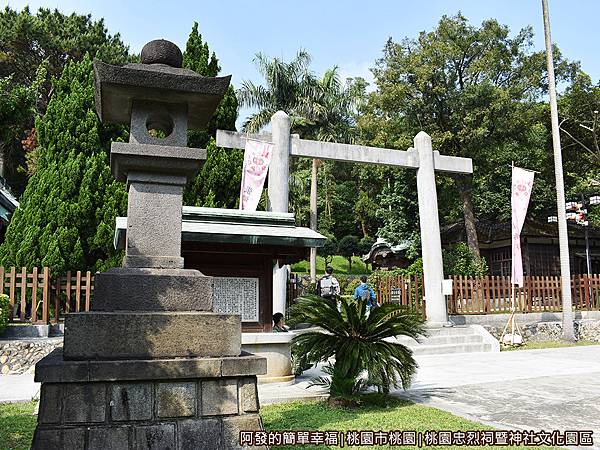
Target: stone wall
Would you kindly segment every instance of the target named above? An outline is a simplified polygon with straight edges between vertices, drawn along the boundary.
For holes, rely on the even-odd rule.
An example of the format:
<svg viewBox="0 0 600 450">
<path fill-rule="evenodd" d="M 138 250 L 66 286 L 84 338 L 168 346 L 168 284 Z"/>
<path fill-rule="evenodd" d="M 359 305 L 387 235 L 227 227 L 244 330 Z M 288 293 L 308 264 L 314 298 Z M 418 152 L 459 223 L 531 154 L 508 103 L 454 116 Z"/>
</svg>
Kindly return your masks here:
<svg viewBox="0 0 600 450">
<path fill-rule="evenodd" d="M 6 340 L 0 340 L 0 374 L 12 374 L 33 373 L 35 365 L 38 361 L 58 347 L 62 346 L 63 338 L 47 338 L 45 339 L 28 339 Z"/>
<path fill-rule="evenodd" d="M 528 323 L 524 323 L 517 321 L 525 341 L 554 341 L 562 339 L 562 323 L 557 321 L 550 322 Z M 600 344 L 600 320 L 580 320 L 574 322 L 575 335 L 578 340 L 598 341 Z M 499 339 L 502 333 L 505 324 L 482 324 L 495 338 Z"/>
<path fill-rule="evenodd" d="M 38 419 L 38 427 L 34 438 L 33 449 L 73 450 L 85 448 L 89 450 L 167 449 L 190 450 L 216 450 L 239 449 L 239 431 L 262 429 L 255 376 L 243 377 L 211 378 L 153 382 L 43 383 Z"/>
</svg>

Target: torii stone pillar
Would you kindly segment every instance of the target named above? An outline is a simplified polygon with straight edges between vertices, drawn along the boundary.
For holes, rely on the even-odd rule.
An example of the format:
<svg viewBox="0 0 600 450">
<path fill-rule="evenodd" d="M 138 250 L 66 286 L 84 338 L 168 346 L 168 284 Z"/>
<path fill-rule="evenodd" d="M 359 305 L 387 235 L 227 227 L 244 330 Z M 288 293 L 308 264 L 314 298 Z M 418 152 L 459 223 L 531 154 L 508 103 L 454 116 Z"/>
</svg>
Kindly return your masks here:
<svg viewBox="0 0 600 450">
<path fill-rule="evenodd" d="M 296 156 L 359 163 L 365 163 L 417 169 L 417 188 L 419 207 L 427 322 L 428 326 L 442 326 L 448 324 L 446 302 L 442 290 L 443 270 L 435 172 L 436 170 L 454 173 L 472 173 L 472 160 L 467 158 L 444 156 L 433 150 L 430 136 L 423 132 L 418 133 L 414 140 L 414 146 L 405 151 L 364 146 L 305 140 L 290 136 L 290 119 L 282 110 L 272 116 L 272 134 L 265 133 L 249 135 L 229 131 L 217 130 L 217 145 L 223 147 L 243 149 L 247 138 L 273 142 L 275 147 L 269 170 L 269 199 L 272 211 L 287 211 L 288 198 L 289 156 Z M 286 280 L 274 270 L 273 301 L 274 311 L 285 312 Z"/>
<path fill-rule="evenodd" d="M 268 207 L 269 211 L 287 213 L 289 201 L 289 156 L 291 152 L 291 137 L 290 132 L 291 122 L 289 117 L 284 111 L 279 111 L 273 115 L 271 120 L 272 130 L 272 136 L 274 147 L 268 173 Z M 274 265 L 273 272 L 273 313 L 280 312 L 285 315 L 286 305 L 286 299 L 288 276 L 287 266 L 280 266 L 278 262 Z"/>
<path fill-rule="evenodd" d="M 447 309 L 445 298 L 442 292 L 443 266 L 437 196 L 432 145 L 430 136 L 421 130 L 414 139 L 414 145 L 418 152 L 419 164 L 417 171 L 417 187 L 419 211 L 424 281 L 427 323 L 432 326 L 442 326 L 448 322 Z"/>
</svg>

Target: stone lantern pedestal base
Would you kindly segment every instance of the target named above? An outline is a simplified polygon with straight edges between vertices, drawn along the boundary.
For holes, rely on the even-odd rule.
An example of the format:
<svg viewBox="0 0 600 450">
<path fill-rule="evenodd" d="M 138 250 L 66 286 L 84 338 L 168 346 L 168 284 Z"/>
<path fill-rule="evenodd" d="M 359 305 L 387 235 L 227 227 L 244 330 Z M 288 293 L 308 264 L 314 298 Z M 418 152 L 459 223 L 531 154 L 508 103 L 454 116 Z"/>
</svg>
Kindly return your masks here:
<svg viewBox="0 0 600 450">
<path fill-rule="evenodd" d="M 50 450 L 94 450 L 163 449 L 184 450 L 213 449 L 217 450 L 242 448 L 239 444 L 240 431 L 264 429 L 258 412 L 259 406 L 255 376 L 266 373 L 266 359 L 245 353 L 237 357 L 191 358 L 107 361 L 103 360 L 65 361 L 61 349 L 57 349 L 36 365 L 35 380 L 42 383 L 38 422 L 32 448 Z"/>
</svg>

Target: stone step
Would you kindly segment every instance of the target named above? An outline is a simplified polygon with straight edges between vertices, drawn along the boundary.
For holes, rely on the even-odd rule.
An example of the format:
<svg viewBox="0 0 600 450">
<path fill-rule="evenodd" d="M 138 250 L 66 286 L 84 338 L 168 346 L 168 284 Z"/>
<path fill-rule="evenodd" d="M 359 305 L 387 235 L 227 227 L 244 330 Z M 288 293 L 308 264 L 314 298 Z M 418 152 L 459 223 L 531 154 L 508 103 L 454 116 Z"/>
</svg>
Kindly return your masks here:
<svg viewBox="0 0 600 450">
<path fill-rule="evenodd" d="M 442 335 L 447 336 L 456 335 L 477 334 L 476 330 L 471 327 L 465 326 L 456 326 L 452 327 L 432 328 L 425 328 L 427 336 L 431 337 L 432 336 L 438 336 Z"/>
<path fill-rule="evenodd" d="M 459 335 L 440 335 L 424 337 L 417 341 L 407 336 L 397 336 L 396 341 L 410 347 L 416 347 L 420 345 L 438 345 L 451 344 L 474 343 L 484 343 L 482 336 L 475 334 L 461 334 Z"/>
<path fill-rule="evenodd" d="M 438 335 L 425 338 L 420 341 L 420 344 L 425 345 L 436 345 L 451 344 L 474 343 L 482 343 L 483 339 L 480 335 L 474 334 L 462 334 L 460 335 Z"/>
<path fill-rule="evenodd" d="M 415 355 L 428 355 L 439 354 L 458 353 L 489 352 L 493 350 L 491 344 L 479 343 L 464 343 L 462 344 L 453 344 L 431 345 L 420 345 L 415 347 L 411 347 Z"/>
</svg>

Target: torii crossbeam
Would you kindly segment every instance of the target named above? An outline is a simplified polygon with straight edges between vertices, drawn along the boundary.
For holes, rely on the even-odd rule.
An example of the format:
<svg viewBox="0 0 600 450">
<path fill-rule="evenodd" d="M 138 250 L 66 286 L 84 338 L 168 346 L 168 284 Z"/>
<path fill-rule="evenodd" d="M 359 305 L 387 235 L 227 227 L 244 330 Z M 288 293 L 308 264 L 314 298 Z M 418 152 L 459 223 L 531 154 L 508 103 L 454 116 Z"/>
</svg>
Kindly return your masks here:
<svg viewBox="0 0 600 450">
<path fill-rule="evenodd" d="M 446 303 L 442 289 L 443 269 L 435 171 L 469 174 L 473 172 L 471 159 L 440 155 L 439 151 L 433 151 L 430 135 L 422 131 L 417 134 L 414 140 L 414 146 L 405 151 L 356 145 L 333 143 L 300 139 L 290 134 L 290 117 L 281 110 L 271 118 L 272 133 L 248 134 L 221 130 L 217 131 L 217 145 L 226 148 L 244 149 L 247 138 L 274 143 L 274 148 L 269 169 L 268 197 L 270 210 L 278 212 L 287 212 L 289 192 L 289 158 L 293 156 L 332 160 L 365 164 L 374 164 L 417 169 L 417 184 L 426 305 L 427 322 L 429 326 L 441 326 L 448 323 Z M 276 269 L 274 273 L 273 300 L 273 311 L 284 312 L 287 274 Z"/>
</svg>

